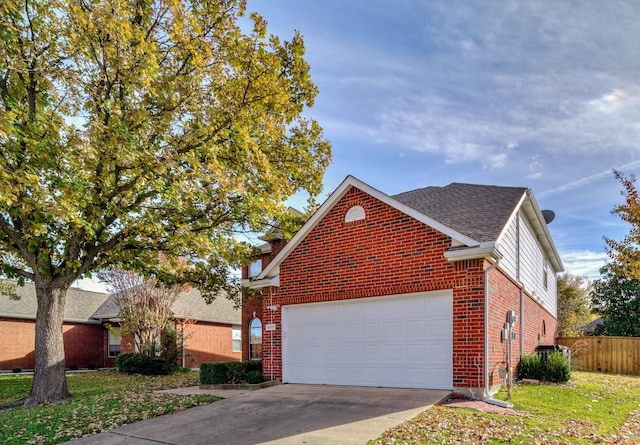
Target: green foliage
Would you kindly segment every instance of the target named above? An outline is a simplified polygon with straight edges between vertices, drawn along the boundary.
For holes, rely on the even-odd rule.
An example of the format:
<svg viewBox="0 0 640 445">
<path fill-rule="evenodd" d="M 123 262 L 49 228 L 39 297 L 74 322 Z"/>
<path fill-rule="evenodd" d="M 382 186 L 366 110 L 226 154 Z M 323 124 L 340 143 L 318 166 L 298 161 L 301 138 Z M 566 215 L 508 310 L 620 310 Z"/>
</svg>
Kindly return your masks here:
<svg viewBox="0 0 640 445">
<path fill-rule="evenodd" d="M 246 373 L 246 379 L 247 383 L 252 384 L 257 384 L 261 383 L 265 381 L 264 377 L 261 371 L 257 370 L 251 370 Z"/>
<path fill-rule="evenodd" d="M 226 362 L 227 373 L 227 377 L 228 383 L 235 384 L 241 383 L 246 381 L 246 362 Z"/>
<path fill-rule="evenodd" d="M 227 368 L 226 363 L 202 363 L 200 367 L 200 384 L 217 384 L 228 383 L 227 374 Z"/>
<path fill-rule="evenodd" d="M 589 306 L 589 283 L 585 277 L 571 275 L 566 272 L 558 277 L 557 282 L 558 310 L 558 337 L 573 337 L 583 335 L 583 327 L 588 324 L 591 319 L 591 310 Z"/>
<path fill-rule="evenodd" d="M 288 42 L 268 33 L 265 20 L 257 13 L 247 14 L 245 0 L 137 1 L 118 2 L 53 0 L 3 1 L 0 7 L 0 229 L 0 276 L 36 282 L 38 303 L 58 303 L 50 313 L 41 332 L 60 332 L 65 293 L 77 278 L 115 265 L 157 278 L 166 284 L 191 283 L 210 301 L 224 288 L 232 299 L 239 298 L 239 280 L 230 270 L 248 260 L 253 250 L 236 234 L 263 230 L 286 211 L 284 202 L 299 191 L 314 197 L 321 193 L 323 173 L 331 161 L 331 149 L 319 124 L 305 113 L 319 92 L 311 80 L 302 36 L 296 32 Z M 36 340 L 36 359 L 43 363 L 63 363 L 62 334 Z M 56 382 L 37 381 L 34 387 L 58 392 L 33 395 L 34 402 L 65 399 L 64 370 L 59 366 L 46 375 Z"/>
<path fill-rule="evenodd" d="M 180 356 L 180 349 L 178 342 L 179 337 L 177 332 L 175 328 L 171 323 L 167 323 L 164 331 L 161 337 L 161 356 L 165 361 L 168 365 L 175 366 L 176 362 Z"/>
<path fill-rule="evenodd" d="M 171 369 L 171 365 L 166 362 L 162 357 L 154 357 L 141 353 L 130 353 L 128 354 L 121 354 L 116 357 L 116 367 L 119 372 L 130 374 L 153 375 L 166 375 L 170 373 Z"/>
<path fill-rule="evenodd" d="M 544 370 L 544 379 L 551 382 L 560 383 L 569 381 L 571 377 L 570 370 L 570 365 L 566 356 L 561 351 L 555 351 L 547 355 L 546 364 Z"/>
<path fill-rule="evenodd" d="M 602 316 L 603 323 L 597 326 L 593 333 L 595 335 L 618 336 L 625 336 L 636 337 L 640 336 L 640 279 L 633 278 L 620 274 L 617 269 L 610 267 L 604 267 L 601 271 L 603 278 L 594 281 L 590 295 L 594 312 Z"/>
<path fill-rule="evenodd" d="M 536 352 L 531 354 L 523 354 L 521 357 L 519 367 L 519 374 L 518 374 L 521 379 L 534 379 L 538 380 L 543 378 L 543 365 L 540 357 Z"/>
<path fill-rule="evenodd" d="M 250 383 L 260 383 L 264 381 L 262 373 L 262 366 L 260 361 L 253 360 L 253 361 L 211 363 L 203 363 L 200 368 L 200 384 L 229 384 Z"/>
<path fill-rule="evenodd" d="M 246 372 L 248 373 L 252 371 L 258 371 L 262 372 L 262 361 L 260 360 L 251 360 L 244 362 L 246 365 Z"/>
<path fill-rule="evenodd" d="M 22 370 L 22 368 L 20 367 L 13 367 L 12 370 L 13 373 L 20 373 Z"/>
<path fill-rule="evenodd" d="M 620 205 L 614 209 L 612 213 L 616 214 L 625 222 L 629 223 L 630 227 L 629 232 L 622 241 L 617 241 L 609 238 L 605 238 L 608 249 L 608 253 L 612 260 L 610 267 L 615 274 L 621 276 L 626 276 L 640 281 L 640 197 L 636 185 L 636 177 L 632 174 L 627 177 L 622 172 L 614 170 L 614 175 L 621 183 L 624 189 L 622 193 L 625 198 L 625 203 Z"/>
</svg>

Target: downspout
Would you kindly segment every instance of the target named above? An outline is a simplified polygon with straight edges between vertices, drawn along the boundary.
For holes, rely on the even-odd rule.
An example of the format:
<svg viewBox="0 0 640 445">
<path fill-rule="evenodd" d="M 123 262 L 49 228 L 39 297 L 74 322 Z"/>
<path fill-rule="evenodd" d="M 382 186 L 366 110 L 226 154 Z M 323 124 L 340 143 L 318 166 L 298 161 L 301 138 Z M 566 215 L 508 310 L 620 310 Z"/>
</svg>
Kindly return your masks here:
<svg viewBox="0 0 640 445">
<path fill-rule="evenodd" d="M 494 399 L 490 393 L 489 380 L 489 288 L 489 272 L 498 267 L 500 260 L 498 256 L 493 264 L 492 264 L 484 270 L 484 340 L 484 379 L 485 383 L 484 388 L 483 401 L 495 405 L 508 408 L 514 407 L 512 403 Z"/>
<path fill-rule="evenodd" d="M 496 258 L 495 262 L 484 270 L 484 344 L 484 386 L 484 391 L 483 398 L 491 398 L 489 384 L 489 310 L 489 272 L 498 267 L 500 258 Z"/>
</svg>

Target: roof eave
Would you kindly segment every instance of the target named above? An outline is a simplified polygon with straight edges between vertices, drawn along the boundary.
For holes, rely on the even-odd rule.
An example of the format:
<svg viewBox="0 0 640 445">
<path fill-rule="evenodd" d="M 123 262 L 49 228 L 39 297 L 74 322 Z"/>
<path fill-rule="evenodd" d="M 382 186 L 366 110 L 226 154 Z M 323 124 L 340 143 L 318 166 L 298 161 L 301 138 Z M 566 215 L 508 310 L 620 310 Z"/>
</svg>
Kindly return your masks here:
<svg viewBox="0 0 640 445">
<path fill-rule="evenodd" d="M 279 273 L 273 277 L 253 280 L 247 279 L 242 280 L 242 287 L 249 289 L 255 290 L 259 290 L 268 287 L 279 287 L 280 283 L 279 280 Z"/>
<path fill-rule="evenodd" d="M 498 245 L 494 242 L 486 242 L 479 245 L 465 248 L 450 249 L 444 252 L 444 256 L 448 261 L 453 262 L 465 260 L 485 258 L 490 259 L 499 259 L 503 256 L 498 249 Z"/>
<path fill-rule="evenodd" d="M 549 231 L 543 215 L 531 190 L 527 190 L 527 194 L 529 199 L 523 203 L 522 207 L 525 212 L 534 225 L 534 231 L 539 241 L 547 253 L 556 273 L 564 272 L 564 267 L 561 260 Z"/>
</svg>

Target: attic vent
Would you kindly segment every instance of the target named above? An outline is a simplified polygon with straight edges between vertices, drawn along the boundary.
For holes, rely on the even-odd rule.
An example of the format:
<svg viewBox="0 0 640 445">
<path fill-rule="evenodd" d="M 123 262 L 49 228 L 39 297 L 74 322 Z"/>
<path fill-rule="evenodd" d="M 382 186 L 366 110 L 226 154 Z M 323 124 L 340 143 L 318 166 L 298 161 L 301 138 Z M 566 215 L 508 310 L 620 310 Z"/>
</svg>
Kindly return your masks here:
<svg viewBox="0 0 640 445">
<path fill-rule="evenodd" d="M 346 212 L 345 219 L 345 223 L 347 223 L 365 219 L 365 212 L 363 207 L 358 205 L 354 206 L 353 206 Z"/>
</svg>

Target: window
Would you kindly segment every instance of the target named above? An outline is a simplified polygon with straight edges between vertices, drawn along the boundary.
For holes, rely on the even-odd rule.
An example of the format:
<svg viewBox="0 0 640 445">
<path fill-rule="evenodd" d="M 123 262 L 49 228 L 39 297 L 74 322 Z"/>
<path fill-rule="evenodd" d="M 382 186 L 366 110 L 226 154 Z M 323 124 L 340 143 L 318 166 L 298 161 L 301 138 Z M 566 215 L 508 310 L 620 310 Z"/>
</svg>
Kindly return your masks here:
<svg viewBox="0 0 640 445">
<path fill-rule="evenodd" d="M 241 352 L 242 350 L 242 346 L 241 327 L 236 325 L 232 326 L 232 352 Z"/>
<path fill-rule="evenodd" d="M 345 223 L 347 223 L 365 219 L 365 212 L 363 207 L 362 206 L 356 205 L 357 206 L 352 206 L 347 212 L 345 216 Z"/>
<path fill-rule="evenodd" d="M 543 337 L 546 336 L 546 324 L 544 319 L 542 322 L 542 324 L 541 333 Z"/>
<path fill-rule="evenodd" d="M 120 354 L 121 348 L 121 327 L 110 327 L 108 330 L 108 358 L 114 358 Z"/>
<path fill-rule="evenodd" d="M 262 272 L 262 260 L 260 259 L 255 261 L 249 266 L 249 272 L 248 270 L 249 277 L 250 279 L 255 278 Z"/>
<path fill-rule="evenodd" d="M 249 354 L 249 360 L 257 360 L 262 359 L 262 324 L 259 318 L 255 318 L 250 321 Z"/>
<path fill-rule="evenodd" d="M 548 280 L 547 263 L 546 258 L 543 262 L 543 285 L 544 289 L 547 289 L 548 287 Z"/>
</svg>

